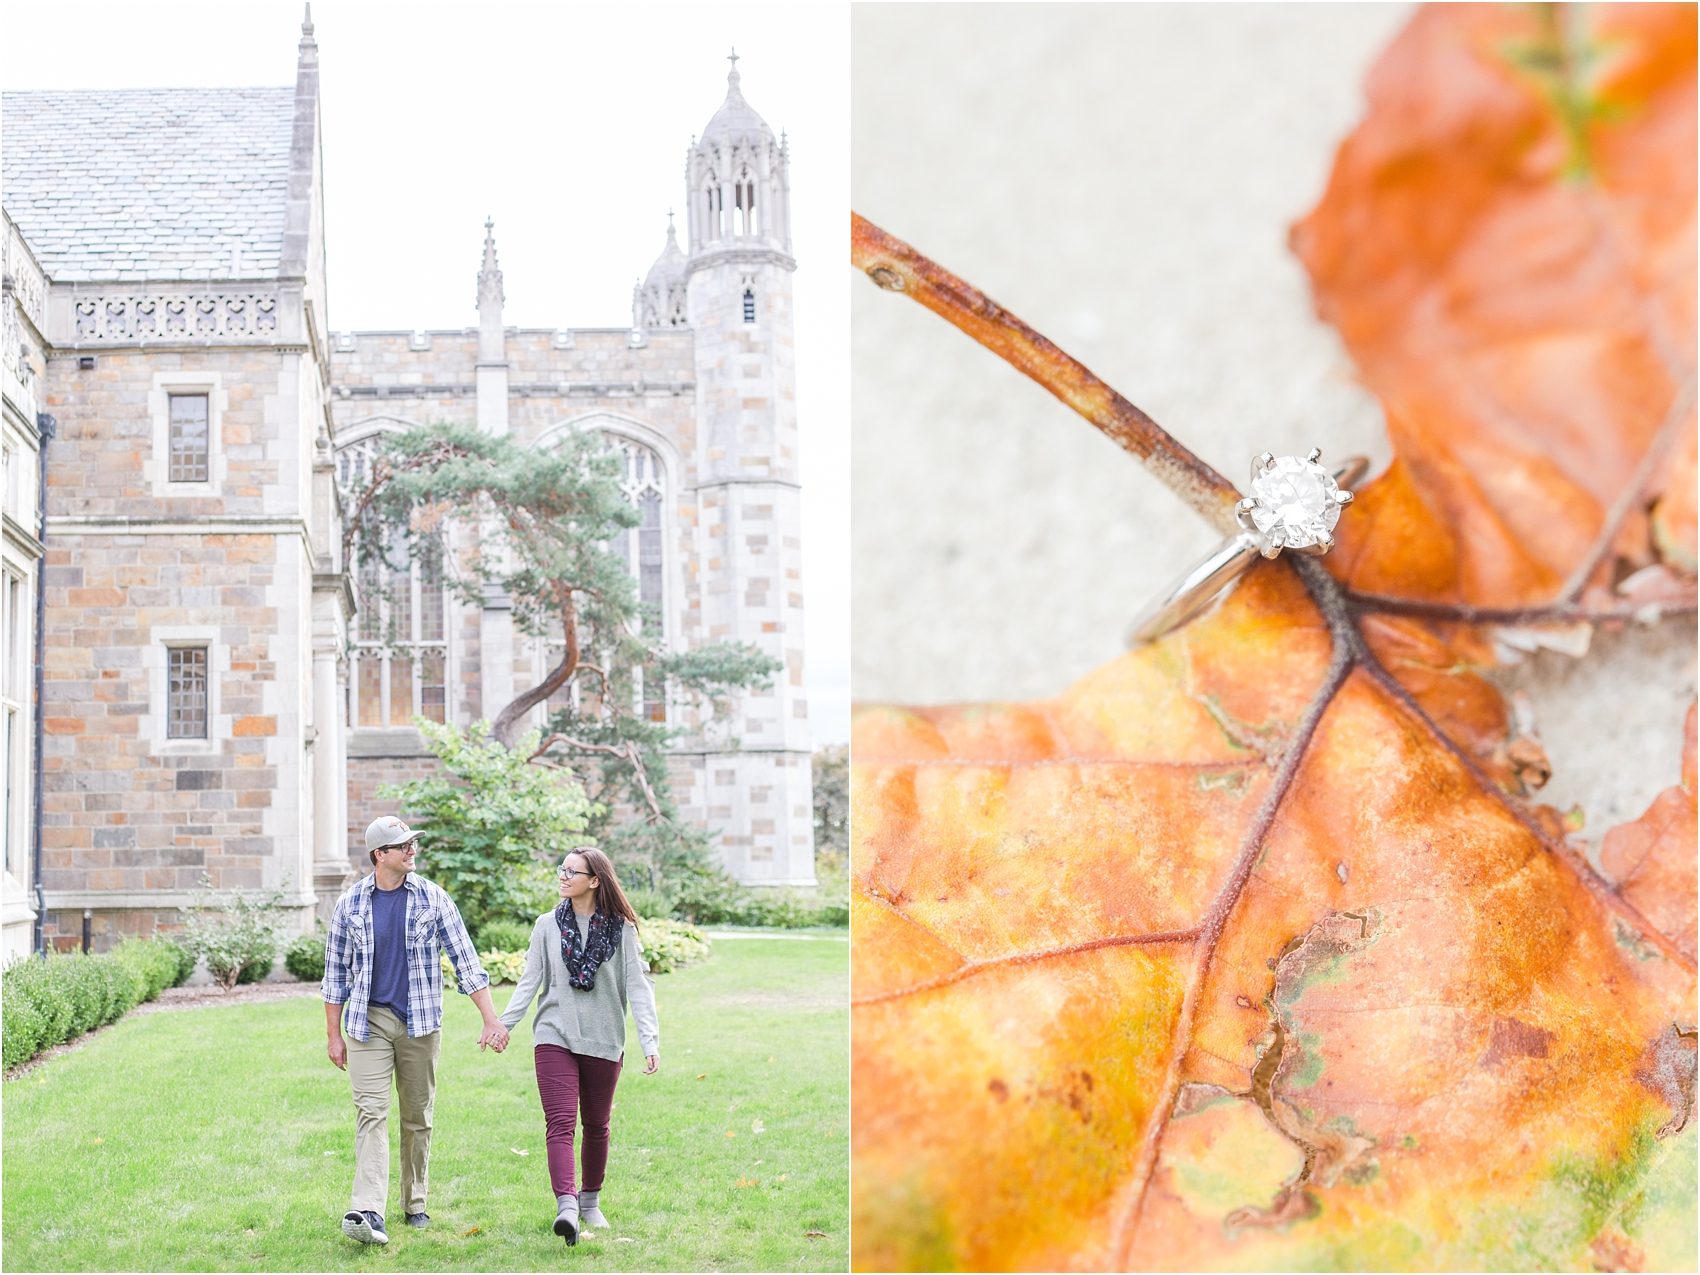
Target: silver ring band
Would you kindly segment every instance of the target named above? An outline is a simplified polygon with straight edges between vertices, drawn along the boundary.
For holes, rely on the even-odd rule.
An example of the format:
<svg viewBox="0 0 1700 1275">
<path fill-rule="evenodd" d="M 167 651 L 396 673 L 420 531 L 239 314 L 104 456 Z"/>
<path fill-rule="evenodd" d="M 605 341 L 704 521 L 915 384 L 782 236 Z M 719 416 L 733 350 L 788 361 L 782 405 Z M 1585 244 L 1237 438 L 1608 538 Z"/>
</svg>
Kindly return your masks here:
<svg viewBox="0 0 1700 1275">
<path fill-rule="evenodd" d="M 1261 538 L 1251 531 L 1242 531 L 1226 538 L 1207 556 L 1191 567 L 1156 598 L 1135 618 L 1127 633 L 1126 644 L 1130 649 L 1146 644 L 1183 625 L 1208 607 L 1243 574 L 1256 559 L 1267 552 Z M 1368 469 L 1368 458 L 1355 456 L 1346 459 L 1334 471 L 1335 482 L 1343 489 L 1355 484 Z"/>
</svg>

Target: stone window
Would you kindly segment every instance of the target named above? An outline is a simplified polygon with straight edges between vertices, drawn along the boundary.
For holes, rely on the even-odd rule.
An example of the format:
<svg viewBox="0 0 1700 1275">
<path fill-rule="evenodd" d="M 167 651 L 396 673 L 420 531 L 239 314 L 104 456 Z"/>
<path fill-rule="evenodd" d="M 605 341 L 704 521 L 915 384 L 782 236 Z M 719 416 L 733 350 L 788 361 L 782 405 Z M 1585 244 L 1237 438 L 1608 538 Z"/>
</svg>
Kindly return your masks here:
<svg viewBox="0 0 1700 1275">
<path fill-rule="evenodd" d="M 723 231 L 724 196 L 721 188 L 711 177 L 703 192 L 705 218 L 703 223 L 708 233 L 705 237 L 711 239 L 718 239 L 722 237 Z"/>
<path fill-rule="evenodd" d="M 171 739 L 206 739 L 208 722 L 208 673 L 207 648 L 202 646 L 170 647 L 167 654 L 168 692 L 167 737 Z"/>
<path fill-rule="evenodd" d="M 220 495 L 228 476 L 228 459 L 222 444 L 223 415 L 229 410 L 228 394 L 223 387 L 221 372 L 203 370 L 154 372 L 148 397 L 152 446 L 142 465 L 142 476 L 156 498 Z"/>
<path fill-rule="evenodd" d="M 5 802 L 4 813 L 5 867 L 21 881 L 29 879 L 26 860 L 22 794 L 26 790 L 24 716 L 25 699 L 22 642 L 26 630 L 23 615 L 25 592 L 21 578 L 6 572 L 0 579 L 4 587 L 0 599 L 4 607 L 4 665 L 0 672 L 0 747 L 4 750 L 0 765 L 4 769 Z"/>
<path fill-rule="evenodd" d="M 742 302 L 743 308 L 743 321 L 747 324 L 752 324 L 756 322 L 756 307 L 753 289 L 746 288 L 743 294 Z"/>
<path fill-rule="evenodd" d="M 609 548 L 624 561 L 637 582 L 639 599 L 645 608 L 644 625 L 660 625 L 665 602 L 662 510 L 665 496 L 664 471 L 660 456 L 642 444 L 616 435 L 608 435 L 608 445 L 622 461 L 621 487 L 629 501 L 637 508 L 642 519 L 637 527 L 619 532 Z M 662 722 L 666 720 L 665 688 L 657 675 L 644 680 L 639 669 L 641 714 L 648 720 Z"/>
<path fill-rule="evenodd" d="M 356 579 L 359 614 L 355 627 L 355 668 L 350 680 L 350 722 L 359 729 L 410 727 L 418 715 L 438 723 L 447 722 L 448 612 L 441 543 L 432 543 L 421 561 L 409 561 L 405 552 L 390 555 L 385 562 L 362 562 Z M 345 503 L 351 506 L 369 482 L 381 437 L 372 432 L 338 448 L 337 478 Z M 401 428 L 407 423 L 397 420 L 376 428 Z"/>
<path fill-rule="evenodd" d="M 174 394 L 169 396 L 169 465 L 168 482 L 207 482 L 210 471 L 209 395 L 204 394 Z"/>
<path fill-rule="evenodd" d="M 446 722 L 447 608 L 440 547 L 433 547 L 420 562 L 369 564 L 361 570 L 359 581 L 360 620 L 357 627 L 354 723 L 361 727 L 411 727 L 417 715 L 438 723 Z"/>
<path fill-rule="evenodd" d="M 734 214 L 737 234 L 751 236 L 758 234 L 756 203 L 756 189 L 752 173 L 746 166 L 740 172 L 734 184 Z"/>
</svg>

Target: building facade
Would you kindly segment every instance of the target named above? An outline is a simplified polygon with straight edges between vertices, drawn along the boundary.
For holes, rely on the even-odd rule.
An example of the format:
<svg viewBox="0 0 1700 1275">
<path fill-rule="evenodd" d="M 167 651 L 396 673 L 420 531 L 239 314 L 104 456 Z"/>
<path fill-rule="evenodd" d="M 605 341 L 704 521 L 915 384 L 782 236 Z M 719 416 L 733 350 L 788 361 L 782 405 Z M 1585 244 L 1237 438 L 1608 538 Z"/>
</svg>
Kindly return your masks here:
<svg viewBox="0 0 1700 1275">
<path fill-rule="evenodd" d="M 651 687 L 642 710 L 680 731 L 669 765 L 683 815 L 711 833 L 729 871 L 750 885 L 812 885 L 813 843 L 803 650 L 787 147 L 743 100 L 734 61 L 725 101 L 687 156 L 688 252 L 674 234 L 635 293 L 631 328 L 509 328 L 492 225 L 476 276 L 477 326 L 449 331 L 336 332 L 328 326 L 317 48 L 305 24 L 293 88 L 6 93 L 5 200 L 20 255 L 38 271 L 39 395 L 58 427 L 47 454 L 41 897 L 46 937 L 70 942 L 90 909 L 99 938 L 174 923 L 205 878 L 217 889 L 280 889 L 305 920 L 368 866 L 360 833 L 388 804 L 377 789 L 435 767 L 413 722 L 489 720 L 555 663 L 546 645 L 519 634 L 499 599 L 461 606 L 426 564 L 397 564 L 383 604 L 362 610 L 344 566 L 342 512 L 382 434 L 429 421 L 462 421 L 542 450 L 588 430 L 623 459 L 627 494 L 644 519 L 620 547 L 672 650 L 726 638 L 754 643 L 786 665 L 766 693 L 739 696 L 730 729 L 702 729 L 694 707 Z M 26 472 L 35 420 L 7 362 L 7 474 Z M 7 497 L 7 571 L 27 593 L 36 549 Z M 6 918 L 32 901 L 28 868 L 13 890 L 13 842 L 8 832 Z"/>
</svg>

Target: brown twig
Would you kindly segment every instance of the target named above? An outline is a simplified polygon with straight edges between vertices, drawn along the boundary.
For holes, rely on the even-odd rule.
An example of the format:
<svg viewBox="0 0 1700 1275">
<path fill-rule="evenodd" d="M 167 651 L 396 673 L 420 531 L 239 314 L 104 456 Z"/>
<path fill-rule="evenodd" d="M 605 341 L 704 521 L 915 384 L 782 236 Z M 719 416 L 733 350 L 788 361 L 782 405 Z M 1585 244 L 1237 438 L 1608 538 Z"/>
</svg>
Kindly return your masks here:
<svg viewBox="0 0 1700 1275">
<path fill-rule="evenodd" d="M 561 733 L 555 733 L 543 740 L 526 760 L 533 761 L 540 759 L 554 744 L 561 743 L 580 751 L 616 756 L 631 764 L 652 813 L 649 822 L 670 822 L 662 811 L 635 742 L 628 741 L 617 745 L 600 744 L 576 739 Z"/>
<path fill-rule="evenodd" d="M 1233 509 L 1241 494 L 1234 485 L 1080 363 L 998 304 L 905 243 L 852 212 L 852 262 L 882 288 L 906 294 L 952 323 L 1042 386 L 1139 459 L 1172 491 L 1225 535 L 1238 531 Z"/>
</svg>

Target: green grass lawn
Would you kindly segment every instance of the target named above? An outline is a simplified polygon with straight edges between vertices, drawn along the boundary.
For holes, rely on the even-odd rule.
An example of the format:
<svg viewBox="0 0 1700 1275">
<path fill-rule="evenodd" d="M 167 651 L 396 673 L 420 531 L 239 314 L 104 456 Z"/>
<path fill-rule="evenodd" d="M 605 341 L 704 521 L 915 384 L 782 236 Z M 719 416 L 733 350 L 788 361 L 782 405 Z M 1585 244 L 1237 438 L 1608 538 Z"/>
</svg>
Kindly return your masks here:
<svg viewBox="0 0 1700 1275">
<path fill-rule="evenodd" d="M 3 1264 L 7 1270 L 847 1270 L 847 943 L 822 936 L 811 941 L 723 938 L 709 961 L 656 980 L 662 1032 L 662 1071 L 643 1077 L 634 1028 L 613 1116 L 611 1157 L 601 1202 L 612 1227 L 568 1250 L 551 1229 L 554 1213 L 527 1021 L 504 1056 L 477 1052 L 478 1015 L 466 997 L 448 993 L 434 1122 L 428 1231 L 406 1228 L 396 1196 L 396 1114 L 391 1107 L 392 1169 L 388 1246 L 360 1246 L 339 1233 L 352 1181 L 354 1115 L 347 1079 L 325 1057 L 322 1003 L 317 998 L 132 1016 L 82 1048 L 4 1085 Z"/>
</svg>

